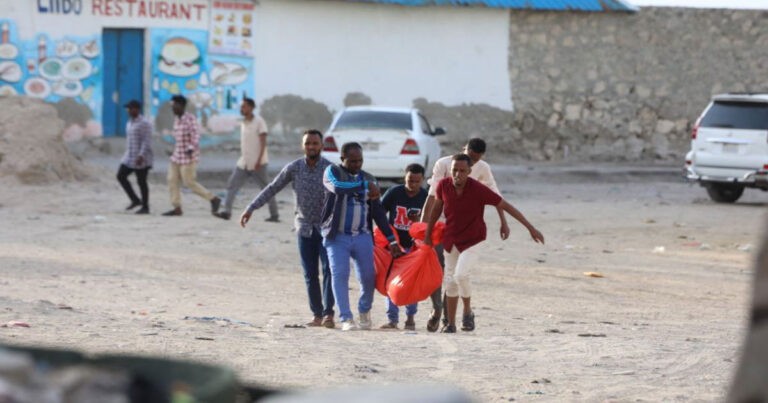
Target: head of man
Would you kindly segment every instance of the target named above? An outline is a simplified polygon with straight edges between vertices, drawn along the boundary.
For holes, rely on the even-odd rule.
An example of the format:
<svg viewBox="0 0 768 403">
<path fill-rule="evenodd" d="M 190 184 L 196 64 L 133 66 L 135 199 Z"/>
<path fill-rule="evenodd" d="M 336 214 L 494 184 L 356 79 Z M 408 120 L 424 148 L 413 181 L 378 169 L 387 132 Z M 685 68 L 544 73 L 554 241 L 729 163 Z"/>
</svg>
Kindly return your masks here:
<svg viewBox="0 0 768 403">
<path fill-rule="evenodd" d="M 462 188 L 464 187 L 471 172 L 472 161 L 470 157 L 466 154 L 457 154 L 452 157 L 451 171 L 453 184 L 455 188 Z"/>
<path fill-rule="evenodd" d="M 172 97 L 172 105 L 173 113 L 177 116 L 181 117 L 184 113 L 186 109 L 187 101 L 186 97 L 182 95 L 176 95 Z"/>
<path fill-rule="evenodd" d="M 141 103 L 136 100 L 132 100 L 125 104 L 125 107 L 129 116 L 133 119 L 137 118 L 141 113 Z"/>
<path fill-rule="evenodd" d="M 253 116 L 253 112 L 255 109 L 255 102 L 252 98 L 244 97 L 240 107 L 240 112 L 243 117 L 250 118 Z"/>
<path fill-rule="evenodd" d="M 302 146 L 304 153 L 305 157 L 311 160 L 314 160 L 319 158 L 322 148 L 322 143 L 323 135 L 319 130 L 311 129 L 304 132 L 302 139 Z"/>
<path fill-rule="evenodd" d="M 341 152 L 341 157 L 342 165 L 349 173 L 354 175 L 360 172 L 363 164 L 363 157 L 362 146 L 356 142 L 350 142 L 342 145 Z"/>
<path fill-rule="evenodd" d="M 471 138 L 465 146 L 463 151 L 471 158 L 473 164 L 481 160 L 486 151 L 486 145 L 485 141 L 479 138 Z"/>
<path fill-rule="evenodd" d="M 410 164 L 406 167 L 405 182 L 405 187 L 408 192 L 413 193 L 417 192 L 421 187 L 423 183 L 425 171 L 424 167 L 422 165 L 415 163 Z"/>
</svg>

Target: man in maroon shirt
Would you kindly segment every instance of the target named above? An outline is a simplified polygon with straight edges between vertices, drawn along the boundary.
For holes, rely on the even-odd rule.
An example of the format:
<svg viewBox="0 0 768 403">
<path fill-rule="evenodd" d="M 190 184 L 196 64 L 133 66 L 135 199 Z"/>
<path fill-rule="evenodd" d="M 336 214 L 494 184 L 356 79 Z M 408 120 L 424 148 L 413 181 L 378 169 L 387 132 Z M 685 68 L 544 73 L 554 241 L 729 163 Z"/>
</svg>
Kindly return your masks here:
<svg viewBox="0 0 768 403">
<path fill-rule="evenodd" d="M 491 205 L 501 208 L 528 229 L 530 235 L 535 242 L 544 244 L 544 237 L 518 210 L 489 188 L 470 177 L 472 161 L 466 154 L 457 154 L 452 157 L 451 177 L 442 179 L 437 185 L 435 203 L 427 223 L 425 244 L 432 245 L 431 236 L 434 225 L 443 211 L 447 222 L 443 234 L 443 245 L 445 249 L 445 269 L 444 286 L 446 297 L 448 324 L 444 326 L 441 333 L 456 333 L 455 320 L 459 297 L 463 298 L 463 311 L 462 330 L 469 331 L 474 330 L 474 316 L 470 303 L 471 294 L 470 285 L 470 276 L 478 255 L 476 246 L 486 239 L 486 226 L 483 218 L 485 205 Z"/>
</svg>

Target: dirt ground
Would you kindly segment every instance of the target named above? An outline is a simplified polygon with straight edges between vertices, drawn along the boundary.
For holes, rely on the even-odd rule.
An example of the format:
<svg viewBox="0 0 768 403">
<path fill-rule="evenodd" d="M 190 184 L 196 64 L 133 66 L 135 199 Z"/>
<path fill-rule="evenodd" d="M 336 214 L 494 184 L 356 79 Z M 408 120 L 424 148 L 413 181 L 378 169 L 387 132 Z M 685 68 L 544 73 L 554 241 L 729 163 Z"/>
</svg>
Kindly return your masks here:
<svg viewBox="0 0 768 403">
<path fill-rule="evenodd" d="M 70 348 L 90 353 L 114 352 L 169 357 L 222 364 L 234 368 L 245 383 L 283 389 L 402 383 L 457 385 L 481 402 L 538 401 L 715 401 L 723 399 L 737 361 L 746 323 L 755 248 L 763 229 L 767 195 L 752 190 L 735 206 L 710 203 L 703 189 L 668 175 L 638 175 L 617 166 L 586 170 L 495 165 L 496 176 L 505 195 L 546 235 L 545 246 L 534 244 L 518 224 L 507 241 L 499 240 L 496 210 L 486 209 L 489 235 L 483 260 L 474 279 L 477 331 L 452 335 L 426 332 L 430 303 L 420 303 L 416 332 L 374 330 L 344 333 L 338 330 L 292 327 L 310 319 L 291 221 L 292 195 L 288 189 L 278 195 L 283 223 L 264 223 L 267 211 L 257 211 L 249 228 L 211 217 L 207 203 L 190 192 L 183 195 L 185 216 L 169 218 L 158 215 L 168 207 L 167 188 L 162 180 L 151 183 L 152 216 L 136 216 L 123 210 L 128 202 L 108 168 L 98 180 L 42 186 L 21 185 L 7 178 L 0 180 L 0 323 L 23 321 L 31 327 L 0 327 L 0 342 Z M 376 328 L 385 321 L 384 299 L 377 294 L 372 313 Z M 238 212 L 255 192 L 250 187 L 236 201 Z M 222 191 L 225 183 L 208 181 L 213 190 Z M 599 272 L 603 278 L 586 276 L 584 272 Z M 356 301 L 357 287 L 353 279 L 352 301 Z"/>
</svg>

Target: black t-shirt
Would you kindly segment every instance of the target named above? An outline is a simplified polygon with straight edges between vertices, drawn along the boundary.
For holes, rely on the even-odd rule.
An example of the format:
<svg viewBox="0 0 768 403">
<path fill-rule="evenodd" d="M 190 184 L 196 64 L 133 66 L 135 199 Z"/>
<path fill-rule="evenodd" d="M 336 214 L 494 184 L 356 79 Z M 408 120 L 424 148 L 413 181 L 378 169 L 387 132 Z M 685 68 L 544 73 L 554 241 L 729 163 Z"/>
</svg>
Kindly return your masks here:
<svg viewBox="0 0 768 403">
<path fill-rule="evenodd" d="M 398 185 L 387 190 L 382 199 L 382 204 L 387 212 L 389 223 L 397 230 L 400 241 L 400 245 L 405 248 L 410 248 L 413 242 L 408 232 L 411 222 L 409 215 L 413 217 L 417 220 L 421 214 L 421 210 L 427 198 L 428 193 L 425 189 L 420 188 L 418 193 L 414 197 L 409 197 L 407 193 L 404 185 Z"/>
</svg>

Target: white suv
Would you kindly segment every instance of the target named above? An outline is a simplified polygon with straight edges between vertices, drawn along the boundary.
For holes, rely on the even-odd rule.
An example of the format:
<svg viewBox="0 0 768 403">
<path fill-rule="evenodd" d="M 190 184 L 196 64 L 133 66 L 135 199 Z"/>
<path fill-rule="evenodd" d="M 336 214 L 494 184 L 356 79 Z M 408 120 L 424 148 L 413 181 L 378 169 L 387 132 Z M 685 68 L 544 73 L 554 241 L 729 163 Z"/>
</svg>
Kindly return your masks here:
<svg viewBox="0 0 768 403">
<path fill-rule="evenodd" d="M 698 119 L 692 130 L 691 150 L 686 154 L 685 169 L 687 178 L 698 182 L 706 188 L 711 199 L 716 202 L 732 203 L 739 199 L 746 187 L 768 190 L 768 94 L 746 94 L 734 93 L 716 95 Z"/>
<path fill-rule="evenodd" d="M 435 136 L 445 134 L 444 129 L 437 127 L 433 129 L 426 118 L 416 109 L 368 106 L 347 107 L 336 114 L 324 138 L 323 155 L 334 163 L 340 163 L 340 148 L 344 143 L 356 142 L 362 145 L 364 158 L 363 169 L 379 179 L 402 181 L 405 175 L 405 168 L 413 162 L 425 166 L 427 176 L 431 175 L 433 163 L 440 157 L 441 149 Z"/>
</svg>

